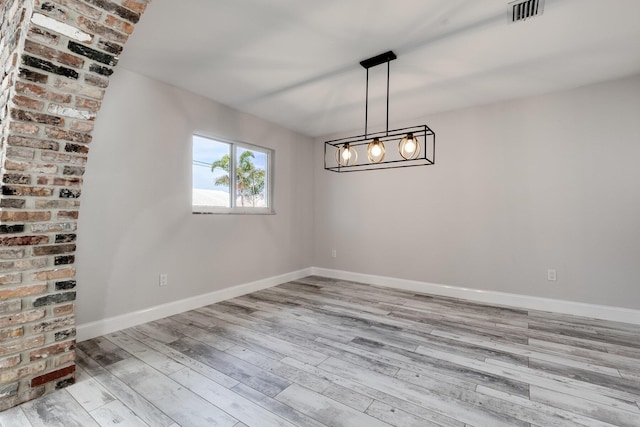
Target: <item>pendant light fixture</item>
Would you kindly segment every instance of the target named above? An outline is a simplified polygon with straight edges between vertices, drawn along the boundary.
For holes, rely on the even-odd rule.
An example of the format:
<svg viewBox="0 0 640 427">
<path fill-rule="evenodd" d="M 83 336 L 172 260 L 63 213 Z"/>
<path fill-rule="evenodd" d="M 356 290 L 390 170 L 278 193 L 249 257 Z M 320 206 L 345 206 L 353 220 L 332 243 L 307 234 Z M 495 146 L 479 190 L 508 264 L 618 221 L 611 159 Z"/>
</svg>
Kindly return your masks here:
<svg viewBox="0 0 640 427">
<path fill-rule="evenodd" d="M 389 51 L 360 62 L 360 65 L 366 69 L 365 129 L 362 135 L 325 141 L 325 169 L 336 172 L 345 172 L 427 165 L 435 164 L 435 133 L 426 125 L 389 130 L 389 97 L 390 75 L 390 61 L 397 59 L 395 52 Z M 369 68 L 381 65 L 387 63 L 386 112 L 386 126 L 385 131 L 372 133 L 368 133 L 369 79 Z M 384 144 L 396 141 L 398 148 L 398 152 L 389 152 Z M 363 162 L 358 163 L 358 150 L 366 150 L 366 157 L 360 156 Z"/>
</svg>

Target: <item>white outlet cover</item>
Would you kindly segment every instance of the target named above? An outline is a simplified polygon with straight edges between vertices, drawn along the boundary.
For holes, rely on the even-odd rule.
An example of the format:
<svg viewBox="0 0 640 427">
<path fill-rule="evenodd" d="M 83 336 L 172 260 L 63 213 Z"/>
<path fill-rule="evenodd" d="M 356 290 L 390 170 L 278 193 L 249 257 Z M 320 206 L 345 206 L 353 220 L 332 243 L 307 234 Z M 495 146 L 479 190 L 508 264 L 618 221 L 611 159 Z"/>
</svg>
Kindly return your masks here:
<svg viewBox="0 0 640 427">
<path fill-rule="evenodd" d="M 168 278 L 167 274 L 160 274 L 159 279 L 159 286 L 167 286 L 168 282 Z"/>
</svg>

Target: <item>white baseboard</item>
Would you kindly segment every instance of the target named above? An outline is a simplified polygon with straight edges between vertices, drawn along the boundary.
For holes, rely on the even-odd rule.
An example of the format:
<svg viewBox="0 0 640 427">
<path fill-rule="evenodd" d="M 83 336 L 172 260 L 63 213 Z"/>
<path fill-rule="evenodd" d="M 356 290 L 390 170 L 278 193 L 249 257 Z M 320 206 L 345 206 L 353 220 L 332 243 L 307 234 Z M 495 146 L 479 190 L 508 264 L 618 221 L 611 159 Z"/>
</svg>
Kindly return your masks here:
<svg viewBox="0 0 640 427">
<path fill-rule="evenodd" d="M 312 268 L 304 269 L 243 284 L 180 300 L 155 306 L 142 310 L 83 324 L 77 326 L 77 342 L 83 341 L 120 330 L 194 309 L 271 287 L 290 281 L 299 279 L 312 274 Z"/>
<path fill-rule="evenodd" d="M 146 309 L 79 325 L 77 329 L 77 340 L 82 341 L 208 305 L 278 285 L 290 281 L 313 275 L 374 285 L 415 292 L 459 298 L 476 302 L 508 306 L 518 308 L 560 313 L 640 325 L 640 311 L 631 309 L 507 293 L 466 288 L 381 276 L 315 267 L 304 269 L 247 283 L 176 301 L 151 307 Z"/>
<path fill-rule="evenodd" d="M 640 311 L 631 309 L 538 297 L 500 292 L 457 287 L 431 283 L 387 277 L 322 268 L 312 267 L 311 272 L 315 275 L 342 280 L 354 281 L 368 284 L 422 293 L 459 298 L 476 302 L 508 306 L 518 308 L 567 314 L 598 319 L 616 321 L 640 325 Z"/>
</svg>

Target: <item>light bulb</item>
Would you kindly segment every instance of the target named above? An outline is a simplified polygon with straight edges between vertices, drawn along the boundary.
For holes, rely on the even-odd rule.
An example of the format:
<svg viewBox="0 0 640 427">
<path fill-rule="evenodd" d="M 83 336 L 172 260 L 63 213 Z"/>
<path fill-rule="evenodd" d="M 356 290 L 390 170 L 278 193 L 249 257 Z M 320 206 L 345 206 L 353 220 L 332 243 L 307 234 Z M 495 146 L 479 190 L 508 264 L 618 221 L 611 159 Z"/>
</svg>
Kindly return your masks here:
<svg viewBox="0 0 640 427">
<path fill-rule="evenodd" d="M 343 146 L 339 147 L 336 151 L 336 161 L 339 166 L 350 166 L 354 165 L 357 161 L 357 153 L 355 149 L 348 144 L 344 144 Z"/>
<path fill-rule="evenodd" d="M 405 145 L 405 151 L 409 153 L 413 152 L 415 149 L 415 142 L 414 144 L 413 140 L 408 140 L 406 144 Z"/>
<path fill-rule="evenodd" d="M 385 153 L 385 148 L 383 143 L 377 138 L 376 138 L 368 144 L 367 151 L 368 158 L 370 162 L 376 163 L 380 163 L 384 159 Z"/>
<path fill-rule="evenodd" d="M 412 133 L 408 133 L 405 137 L 403 137 L 399 144 L 399 152 L 402 157 L 406 160 L 411 160 L 415 159 L 419 156 L 421 149 L 420 145 L 416 137 Z"/>
</svg>

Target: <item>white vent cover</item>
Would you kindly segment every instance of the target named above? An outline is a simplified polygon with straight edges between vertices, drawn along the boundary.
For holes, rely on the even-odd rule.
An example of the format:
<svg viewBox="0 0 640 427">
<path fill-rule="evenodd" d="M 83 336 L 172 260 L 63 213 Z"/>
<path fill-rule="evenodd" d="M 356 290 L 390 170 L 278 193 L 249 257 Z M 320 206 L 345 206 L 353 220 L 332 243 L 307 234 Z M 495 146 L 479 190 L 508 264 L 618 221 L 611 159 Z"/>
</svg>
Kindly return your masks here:
<svg viewBox="0 0 640 427">
<path fill-rule="evenodd" d="M 544 0 L 519 0 L 508 3 L 508 21 L 511 23 L 519 22 L 542 14 L 544 7 Z"/>
</svg>

